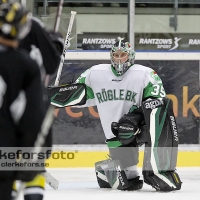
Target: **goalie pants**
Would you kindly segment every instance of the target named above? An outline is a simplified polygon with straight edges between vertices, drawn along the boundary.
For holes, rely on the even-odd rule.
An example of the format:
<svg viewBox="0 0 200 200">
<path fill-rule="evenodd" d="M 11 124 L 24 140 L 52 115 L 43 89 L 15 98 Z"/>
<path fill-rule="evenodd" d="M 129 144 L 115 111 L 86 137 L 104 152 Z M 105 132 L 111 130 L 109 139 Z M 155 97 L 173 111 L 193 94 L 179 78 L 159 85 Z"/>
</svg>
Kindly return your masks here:
<svg viewBox="0 0 200 200">
<path fill-rule="evenodd" d="M 114 148 L 109 148 L 110 156 L 112 159 L 113 160 L 119 160 L 122 168 L 122 170 L 124 170 L 128 179 L 134 178 L 138 176 L 139 174 L 137 169 L 137 165 L 139 161 L 138 156 L 139 158 L 139 151 L 138 147 L 118 147 Z"/>
<path fill-rule="evenodd" d="M 134 165 L 137 165 L 139 161 L 138 159 L 139 153 L 138 147 L 118 147 L 116 148 L 109 148 L 110 155 L 113 161 L 114 160 L 119 160 L 121 164 L 122 168 L 126 168 Z"/>
</svg>

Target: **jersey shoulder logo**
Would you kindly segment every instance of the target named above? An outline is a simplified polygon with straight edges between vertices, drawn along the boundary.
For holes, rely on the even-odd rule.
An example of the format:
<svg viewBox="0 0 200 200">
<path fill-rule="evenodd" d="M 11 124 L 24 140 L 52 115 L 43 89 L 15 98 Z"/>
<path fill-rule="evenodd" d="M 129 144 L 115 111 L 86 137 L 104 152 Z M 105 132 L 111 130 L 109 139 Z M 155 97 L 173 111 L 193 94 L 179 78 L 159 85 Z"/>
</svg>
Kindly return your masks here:
<svg viewBox="0 0 200 200">
<path fill-rule="evenodd" d="M 152 71 L 150 74 L 153 79 L 157 81 L 161 81 L 160 77 L 158 75 L 155 71 Z"/>
</svg>

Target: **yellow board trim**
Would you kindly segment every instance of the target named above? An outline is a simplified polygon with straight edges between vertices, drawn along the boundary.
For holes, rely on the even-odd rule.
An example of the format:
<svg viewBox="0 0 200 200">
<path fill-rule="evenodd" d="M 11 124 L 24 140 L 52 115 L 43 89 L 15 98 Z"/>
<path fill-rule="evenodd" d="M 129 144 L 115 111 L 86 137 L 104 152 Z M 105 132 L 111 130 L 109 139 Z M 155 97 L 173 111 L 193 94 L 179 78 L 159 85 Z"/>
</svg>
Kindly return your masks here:
<svg viewBox="0 0 200 200">
<path fill-rule="evenodd" d="M 63 151 L 63 155 L 69 155 L 68 157 L 64 156 L 61 157 L 61 156 L 60 152 L 53 152 L 55 156 L 53 157 L 55 158 L 50 157 L 46 162 L 46 167 L 53 168 L 63 168 L 84 167 L 94 167 L 94 163 L 100 161 L 100 160 L 104 160 L 108 158 L 108 152 L 106 151 L 87 151 L 71 152 Z M 177 167 L 200 167 L 200 152 L 198 151 L 183 151 L 178 153 L 177 163 Z M 144 152 L 140 150 L 139 155 L 139 162 L 138 167 L 142 167 L 143 161 Z"/>
</svg>

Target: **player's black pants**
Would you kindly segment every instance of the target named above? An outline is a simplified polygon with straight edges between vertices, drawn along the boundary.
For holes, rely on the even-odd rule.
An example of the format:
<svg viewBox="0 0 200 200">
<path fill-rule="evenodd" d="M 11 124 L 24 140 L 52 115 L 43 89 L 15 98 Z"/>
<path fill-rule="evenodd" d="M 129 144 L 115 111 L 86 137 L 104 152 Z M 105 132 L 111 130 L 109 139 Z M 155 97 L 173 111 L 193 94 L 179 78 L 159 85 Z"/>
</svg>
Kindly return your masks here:
<svg viewBox="0 0 200 200">
<path fill-rule="evenodd" d="M 10 179 L 6 179 L 4 180 L 0 180 L 0 200 L 11 200 L 11 196 L 13 181 L 15 181 Z"/>
</svg>

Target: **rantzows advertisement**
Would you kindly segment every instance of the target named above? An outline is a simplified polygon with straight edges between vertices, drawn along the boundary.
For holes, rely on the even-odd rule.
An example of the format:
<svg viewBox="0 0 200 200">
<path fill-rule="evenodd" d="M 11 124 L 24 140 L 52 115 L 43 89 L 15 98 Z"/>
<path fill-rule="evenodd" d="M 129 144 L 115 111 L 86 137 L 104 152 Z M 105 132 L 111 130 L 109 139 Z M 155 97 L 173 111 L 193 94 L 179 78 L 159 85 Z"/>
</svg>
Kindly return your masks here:
<svg viewBox="0 0 200 200">
<path fill-rule="evenodd" d="M 135 33 L 135 47 L 136 51 L 199 51 L 200 43 L 200 38 L 199 34 L 177 33 Z M 119 33 L 121 34 L 113 33 L 84 33 L 82 34 L 78 34 L 78 43 L 77 47 L 84 50 L 109 50 L 112 46 L 117 40 L 118 37 L 124 37 L 127 41 L 127 33 Z"/>
<path fill-rule="evenodd" d="M 200 115 L 199 106 L 199 61 L 151 61 L 144 61 L 137 60 L 135 63 L 144 65 L 153 68 L 161 78 L 168 97 L 173 101 L 173 108 L 178 126 L 179 136 L 179 144 L 195 144 L 199 143 L 199 119 Z M 96 107 L 82 108 L 61 108 L 56 110 L 56 117 L 53 126 L 53 144 L 104 144 L 105 138 Z M 85 61 L 77 60 L 76 61 L 70 60 L 65 62 L 62 73 L 60 84 L 64 84 L 65 83 L 73 78 L 74 80 L 85 70 L 94 65 L 102 63 L 109 63 L 109 61 L 92 60 L 83 60 Z M 49 80 L 52 84 L 55 80 L 56 74 Z"/>
</svg>

